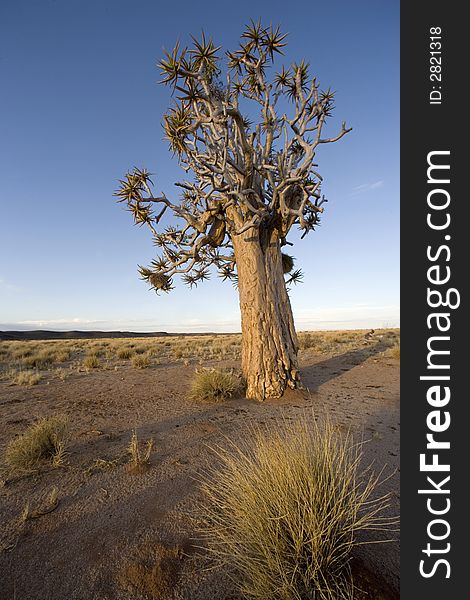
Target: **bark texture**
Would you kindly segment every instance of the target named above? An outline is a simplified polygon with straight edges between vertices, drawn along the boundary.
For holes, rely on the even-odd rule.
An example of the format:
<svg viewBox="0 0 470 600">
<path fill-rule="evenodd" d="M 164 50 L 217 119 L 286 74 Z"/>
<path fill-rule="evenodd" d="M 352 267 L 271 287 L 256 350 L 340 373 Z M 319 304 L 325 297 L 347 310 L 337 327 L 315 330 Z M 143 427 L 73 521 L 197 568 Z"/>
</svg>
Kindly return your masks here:
<svg viewBox="0 0 470 600">
<path fill-rule="evenodd" d="M 273 233 L 268 240 L 263 240 L 251 230 L 239 236 L 234 236 L 233 242 L 237 267 L 242 329 L 242 368 L 247 384 L 246 398 L 262 401 L 269 398 L 278 398 L 282 396 L 287 387 L 295 388 L 300 385 L 297 354 L 298 344 L 291 307 L 285 284 L 280 246 L 277 235 Z"/>
</svg>

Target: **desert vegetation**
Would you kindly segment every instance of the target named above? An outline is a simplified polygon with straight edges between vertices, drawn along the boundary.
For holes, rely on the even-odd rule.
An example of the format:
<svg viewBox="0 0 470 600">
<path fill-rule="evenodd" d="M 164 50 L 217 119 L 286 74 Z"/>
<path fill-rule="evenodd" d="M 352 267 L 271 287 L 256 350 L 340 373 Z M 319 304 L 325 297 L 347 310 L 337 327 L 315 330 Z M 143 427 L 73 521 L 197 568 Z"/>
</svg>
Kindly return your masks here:
<svg viewBox="0 0 470 600">
<path fill-rule="evenodd" d="M 174 502 L 181 501 L 181 478 L 189 492 L 183 499 L 193 505 L 189 517 L 183 513 L 158 519 L 163 532 L 166 520 L 182 532 L 178 540 L 158 541 L 144 551 L 133 543 L 123 555 L 118 571 L 106 574 L 114 583 L 113 598 L 172 600 L 202 593 L 201 598 L 219 598 L 207 578 L 197 579 L 194 574 L 204 568 L 223 567 L 231 597 L 276 600 L 316 598 L 328 600 L 375 598 L 393 600 L 398 596 L 380 574 L 357 575 L 354 565 L 357 547 L 384 537 L 368 539 L 371 532 L 393 522 L 398 497 L 392 486 L 377 492 L 378 477 L 365 469 L 362 440 L 366 434 L 372 447 L 382 447 L 388 439 L 396 439 L 398 421 L 393 419 L 384 431 L 382 412 L 391 401 L 383 381 L 387 369 L 397 372 L 401 349 L 398 329 L 374 331 L 299 332 L 299 357 L 304 370 L 305 396 L 288 399 L 280 418 L 278 406 L 267 403 L 260 412 L 243 403 L 244 383 L 240 368 L 241 336 L 237 334 L 170 336 L 105 340 L 0 341 L 0 453 L 0 503 L 6 507 L 0 546 L 0 568 L 11 570 L 10 553 L 19 553 L 18 564 L 26 564 L 6 586 L 26 586 L 25 597 L 42 597 L 43 588 L 35 588 L 30 576 L 38 581 L 42 566 L 26 556 L 51 552 L 48 544 L 57 544 L 65 554 L 69 539 L 79 546 L 78 552 L 86 556 L 86 530 L 103 511 L 110 511 L 119 530 L 123 511 L 130 516 L 136 511 L 150 531 L 157 523 L 141 515 L 153 515 L 162 502 L 159 489 Z M 361 379 L 338 385 L 337 402 L 333 402 L 329 379 L 346 377 L 341 373 L 358 373 L 366 367 Z M 305 406 L 319 412 L 333 410 L 334 420 L 324 419 L 319 426 L 312 412 L 306 421 Z M 69 517 L 83 519 L 78 539 L 65 524 Z M 378 461 L 379 472 L 398 456 L 396 447 Z M 112 552 L 122 543 L 107 532 L 102 534 Z M 309 364 L 313 366 L 313 393 L 309 393 Z M 56 589 L 71 589 L 52 575 Z M 137 498 L 129 498 L 124 490 L 138 488 Z M 128 536 L 136 535 L 132 525 L 125 519 Z M 119 510 L 112 508 L 111 498 L 119 498 Z M 49 558 L 59 566 L 62 555 Z M 149 497 L 143 510 L 139 497 Z"/>
<path fill-rule="evenodd" d="M 305 598 L 305 588 L 316 590 L 316 597 L 334 599 L 345 597 L 354 589 L 354 598 L 395 599 L 397 565 L 384 577 L 371 566 L 358 571 L 357 564 L 373 565 L 378 555 L 386 563 L 397 555 L 394 543 L 382 553 L 374 542 L 371 554 L 364 542 L 384 539 L 368 527 L 383 514 L 388 520 L 397 514 L 397 483 L 392 470 L 397 467 L 399 330 L 299 332 L 299 357 L 305 390 L 293 390 L 281 400 L 262 403 L 246 401 L 241 366 L 241 334 L 195 335 L 165 335 L 161 337 L 0 342 L 0 500 L 4 517 L 0 539 L 0 569 L 8 568 L 7 586 L 15 585 L 27 598 L 48 594 L 54 600 L 71 595 L 72 582 L 60 570 L 65 556 L 80 563 L 84 573 L 99 569 L 110 585 L 112 598 L 176 600 L 182 598 Z M 106 563 L 92 565 L 88 545 L 97 529 L 106 547 Z M 42 562 L 33 557 L 46 556 L 56 568 L 41 585 Z M 376 475 L 383 470 L 384 484 L 374 491 L 375 478 L 363 469 L 373 460 Z M 87 581 L 79 584 L 84 595 L 101 599 L 100 592 Z M 38 381 L 19 384 L 18 373 L 33 375 Z M 326 499 L 333 494 L 335 511 Z M 215 572 L 224 572 L 223 582 L 217 579 Z M 223 563 L 224 571 L 210 570 Z M 251 570 L 242 562 L 250 557 Z M 274 587 L 285 594 L 275 596 Z"/>
<path fill-rule="evenodd" d="M 204 401 L 209 400 L 218 401 L 230 398 L 236 394 L 242 393 L 244 387 L 243 382 L 241 377 L 236 375 L 232 370 L 229 371 L 221 369 L 211 368 L 202 368 L 196 370 L 191 389 L 191 397 L 196 400 Z"/>
<path fill-rule="evenodd" d="M 124 365 L 132 364 L 136 369 L 189 360 L 189 365 L 199 365 L 220 361 L 239 360 L 241 356 L 241 334 L 196 335 L 184 336 L 176 335 L 152 338 L 136 338 L 110 339 L 105 343 L 92 340 L 25 341 L 0 341 L 0 379 L 16 385 L 36 385 L 44 376 L 46 381 L 54 376 L 65 378 L 69 374 L 85 374 L 91 370 L 109 370 Z M 370 345 L 366 330 L 352 330 L 340 332 L 302 332 L 298 333 L 299 343 L 299 351 L 301 355 L 327 355 L 340 350 L 346 352 Z M 389 349 L 389 355 L 399 359 L 399 331 L 392 329 L 383 329 L 371 338 L 385 349 Z"/>
<path fill-rule="evenodd" d="M 400 359 L 400 342 L 398 341 L 392 345 L 388 351 L 389 356 L 394 357 L 392 358 Z"/>
<path fill-rule="evenodd" d="M 382 516 L 384 509 L 388 504 L 389 496 L 372 496 L 380 484 L 379 477 L 370 473 L 361 463 L 363 457 L 362 444 L 354 441 L 348 432 L 340 434 L 328 420 L 320 425 L 310 414 L 293 422 L 287 421 L 252 431 L 251 440 L 241 447 L 234 443 L 232 448 L 215 451 L 220 463 L 204 478 L 203 489 L 207 502 L 201 533 L 219 567 L 232 576 L 243 597 L 255 600 L 303 600 L 308 598 L 326 600 L 349 600 L 354 598 L 354 583 L 351 576 L 350 563 L 353 548 L 362 532 L 372 529 L 385 530 L 395 522 Z"/>
<path fill-rule="evenodd" d="M 151 453 L 153 446 L 153 440 L 149 439 L 143 446 L 139 441 L 137 432 L 134 428 L 128 448 L 129 458 L 129 470 L 136 473 L 145 470 L 145 469 L 149 463 Z"/>
<path fill-rule="evenodd" d="M 43 417 L 30 426 L 26 431 L 10 441 L 6 449 L 5 456 L 6 463 L 13 469 L 25 470 L 37 467 L 41 459 L 49 459 L 55 467 L 62 464 L 65 450 L 67 427 L 67 420 L 59 416 Z"/>
<path fill-rule="evenodd" d="M 73 81 L 68 101 L 44 78 L 29 103 L 48 126 L 78 113 L 83 118 L 65 128 L 66 142 L 49 144 L 50 151 L 67 156 L 68 169 L 44 151 L 45 166 L 26 162 L 22 172 L 33 172 L 36 226 L 22 256 L 10 252 L 13 263 L 0 281 L 19 327 L 34 323 L 64 324 L 76 309 L 74 324 L 123 322 L 113 308 L 116 265 L 128 265 L 129 249 L 119 242 L 119 210 L 128 211 L 134 224 L 149 235 L 156 254 L 136 269 L 145 285 L 159 296 L 171 292 L 177 279 L 190 289 L 216 277 L 232 286 L 239 298 L 241 334 L 104 334 L 100 332 L 0 332 L 0 596 L 15 599 L 84 600 L 397 600 L 399 593 L 398 542 L 393 536 L 384 544 L 396 522 L 399 493 L 398 479 L 399 379 L 400 339 L 397 329 L 311 332 L 296 331 L 290 293 L 305 277 L 294 254 L 298 243 L 318 229 L 327 205 L 324 174 L 342 171 L 319 161 L 325 147 L 335 149 L 353 128 L 336 119 L 336 92 L 313 71 L 318 65 L 287 51 L 288 35 L 278 26 L 250 19 L 236 41 L 218 31 L 229 46 L 223 47 L 205 33 L 176 37 L 173 49 L 163 49 L 158 65 L 165 114 L 136 120 L 132 101 L 145 91 L 139 84 L 142 61 L 127 52 L 148 42 L 146 28 L 132 26 L 131 13 L 124 8 L 126 32 L 119 27 L 119 10 L 106 13 L 106 22 L 118 25 L 106 39 L 97 15 L 66 19 L 41 12 L 41 33 L 50 25 L 62 35 L 47 45 L 48 67 L 58 38 L 71 40 L 91 22 L 88 49 L 77 62 L 71 42 L 59 57 Z M 162 191 L 168 182 L 139 163 L 116 180 L 111 220 L 105 216 L 96 194 L 103 189 L 99 178 L 116 164 L 134 165 L 124 131 L 146 133 L 146 123 L 159 122 L 179 175 L 157 162 L 176 187 Z M 348 199 L 349 223 L 359 224 L 362 193 L 377 191 L 386 180 L 374 181 L 370 170 L 349 169 L 356 179 L 341 182 L 338 191 Z M 93 170 L 79 162 L 98 129 L 121 156 L 94 157 Z M 98 303 L 87 281 L 91 268 L 106 274 L 93 292 L 107 291 Z M 165 9 L 153 27 L 156 37 L 174 35 L 163 24 L 175 15 Z M 329 268 L 322 259 L 328 249 L 312 249 L 312 274 Z M 81 235 L 80 224 L 94 221 L 88 232 L 101 231 L 99 248 Z M 105 88 L 113 95 L 124 89 L 129 120 L 117 109 Z M 30 137 L 28 111 L 24 110 L 14 132 Z M 120 57 L 104 73 L 99 54 L 106 47 L 106 57 Z M 145 323 L 140 303 L 132 301 L 134 315 L 129 322 Z M 100 119 L 100 109 L 113 105 L 113 119 Z M 29 280 L 23 263 L 42 267 Z M 366 86 L 355 84 L 355 97 L 369 97 Z M 54 221 L 54 234 L 43 244 L 44 230 Z M 92 300 L 107 316 L 92 318 Z M 150 10 L 139 16 L 141 25 L 153 21 Z M 355 102 L 355 118 L 361 119 L 364 102 Z M 44 297 L 31 287 L 39 281 L 48 292 Z M 92 213 L 78 215 L 76 198 Z M 34 102 L 45 91 L 55 102 Z M 316 48 L 324 48 L 324 38 L 313 35 Z M 52 177 L 42 177 L 48 165 L 55 165 Z M 16 317 L 31 304 L 34 314 Z M 157 322 L 169 322 L 163 309 Z M 53 261 L 42 260 L 49 247 Z M 57 287 L 57 272 L 67 276 Z M 55 305 L 65 314 L 51 314 Z"/>
<path fill-rule="evenodd" d="M 133 367 L 139 369 L 147 368 L 150 364 L 150 354 L 147 352 L 143 353 L 138 353 L 130 359 Z"/>
<path fill-rule="evenodd" d="M 28 386 L 35 385 L 41 381 L 41 377 L 40 373 L 36 370 L 21 370 L 11 369 L 6 375 L 10 382 L 14 385 L 23 385 Z"/>
</svg>

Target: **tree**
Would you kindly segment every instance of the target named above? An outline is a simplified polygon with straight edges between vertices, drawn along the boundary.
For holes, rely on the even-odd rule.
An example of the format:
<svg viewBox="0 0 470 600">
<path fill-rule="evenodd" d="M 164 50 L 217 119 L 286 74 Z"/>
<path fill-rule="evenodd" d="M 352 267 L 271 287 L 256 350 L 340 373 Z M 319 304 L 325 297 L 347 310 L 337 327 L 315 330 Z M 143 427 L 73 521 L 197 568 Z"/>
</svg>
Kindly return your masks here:
<svg viewBox="0 0 470 600">
<path fill-rule="evenodd" d="M 191 47 L 181 47 L 179 43 L 159 63 L 164 83 L 173 89 L 174 104 L 164 116 L 164 128 L 167 140 L 188 178 L 176 183 L 181 190 L 180 199 L 172 200 L 163 193 L 155 195 L 149 171 L 137 167 L 126 174 L 116 195 L 125 202 L 136 224 L 148 226 L 161 253 L 148 267 L 139 267 L 141 276 L 154 290 L 168 292 L 173 288 L 173 276 L 178 274 L 191 287 L 208 278 L 213 265 L 222 278 L 235 281 L 239 292 L 242 328 L 242 368 L 247 384 L 247 397 L 258 400 L 280 397 L 288 387 L 299 387 L 298 344 L 287 287 L 301 278 L 301 272 L 293 269 L 294 259 L 281 251 L 293 226 L 298 225 L 303 237 L 318 225 L 325 199 L 321 192 L 322 177 L 316 170 L 314 158 L 319 145 L 337 141 L 349 131 L 344 123 L 336 137 L 322 138 L 322 129 L 333 109 L 334 92 L 320 90 L 315 78 L 310 80 L 308 63 L 301 61 L 268 77 L 276 55 L 283 54 L 286 36 L 279 28 L 263 27 L 260 22 L 253 22 L 242 32 L 239 50 L 226 52 L 226 70 L 222 72 L 219 48 L 203 34 L 200 40 L 193 38 Z M 158 226 L 167 209 L 172 212 L 178 224 L 164 228 Z M 285 105 L 290 102 L 290 116 L 280 113 L 279 104 Z M 247 117 L 256 113 L 256 124 Z"/>
</svg>

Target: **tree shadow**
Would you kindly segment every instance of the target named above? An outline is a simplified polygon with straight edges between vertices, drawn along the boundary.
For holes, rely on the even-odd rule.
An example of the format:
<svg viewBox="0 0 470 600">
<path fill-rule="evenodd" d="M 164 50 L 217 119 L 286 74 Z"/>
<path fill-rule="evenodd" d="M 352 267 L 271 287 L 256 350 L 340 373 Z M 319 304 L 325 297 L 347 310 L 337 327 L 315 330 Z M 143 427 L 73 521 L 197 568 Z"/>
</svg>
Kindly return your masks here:
<svg viewBox="0 0 470 600">
<path fill-rule="evenodd" d="M 325 360 L 308 365 L 301 368 L 301 378 L 303 383 L 307 386 L 310 391 L 315 392 L 322 385 L 361 364 L 369 358 L 382 352 L 389 348 L 389 345 L 382 340 L 380 340 L 374 344 L 368 344 L 362 348 L 331 357 Z"/>
</svg>

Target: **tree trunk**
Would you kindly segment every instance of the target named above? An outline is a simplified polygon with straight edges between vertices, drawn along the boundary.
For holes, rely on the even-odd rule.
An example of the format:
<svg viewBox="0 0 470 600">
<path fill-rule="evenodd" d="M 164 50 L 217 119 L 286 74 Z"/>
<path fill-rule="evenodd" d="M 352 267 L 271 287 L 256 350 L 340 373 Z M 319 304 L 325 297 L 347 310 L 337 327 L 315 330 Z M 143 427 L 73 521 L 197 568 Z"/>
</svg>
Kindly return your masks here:
<svg viewBox="0 0 470 600">
<path fill-rule="evenodd" d="M 263 244 L 256 230 L 252 229 L 232 238 L 237 268 L 242 328 L 242 368 L 247 384 L 247 398 L 262 401 L 267 398 L 278 398 L 282 396 L 287 387 L 296 388 L 300 385 L 297 359 L 298 345 L 290 303 L 285 284 L 279 240 L 275 231 Z"/>
</svg>

